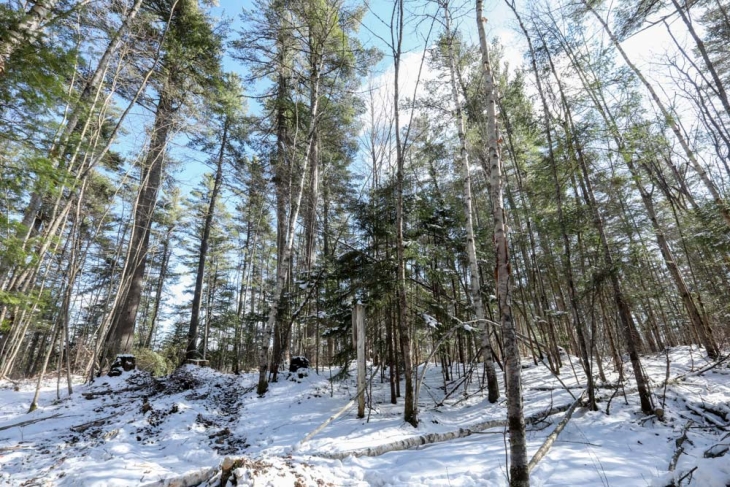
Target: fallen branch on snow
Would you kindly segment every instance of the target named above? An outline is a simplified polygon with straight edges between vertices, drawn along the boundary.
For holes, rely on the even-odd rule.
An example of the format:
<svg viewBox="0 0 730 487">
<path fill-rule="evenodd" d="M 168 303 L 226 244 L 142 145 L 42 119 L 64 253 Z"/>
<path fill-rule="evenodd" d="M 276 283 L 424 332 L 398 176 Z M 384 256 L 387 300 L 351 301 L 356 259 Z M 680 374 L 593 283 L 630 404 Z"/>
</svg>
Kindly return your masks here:
<svg viewBox="0 0 730 487">
<path fill-rule="evenodd" d="M 547 438 L 528 463 L 528 471 L 532 471 L 542 458 L 547 454 L 554 443 L 571 418 L 573 413 L 585 394 L 585 390 L 574 402 L 567 411 L 562 421 L 558 424 L 554 430 Z"/>
<path fill-rule="evenodd" d="M 14 427 L 22 427 L 50 419 L 61 417 L 61 413 L 57 413 L 43 418 L 32 419 L 9 425 L 0 427 L 0 431 L 10 429 Z"/>
<path fill-rule="evenodd" d="M 92 427 L 96 426 L 100 426 L 104 424 L 107 420 L 112 418 L 120 414 L 122 412 L 118 412 L 109 416 L 78 425 L 74 426 L 70 428 L 73 432 L 81 433 Z"/>
<path fill-rule="evenodd" d="M 675 442 L 676 449 L 669 464 L 668 469 L 670 471 L 674 471 L 678 462 L 679 458 L 684 451 L 684 447 L 683 446 L 684 442 L 688 440 L 687 434 L 689 429 L 693 423 L 693 420 L 688 420 L 683 429 L 682 435 Z"/>
<path fill-rule="evenodd" d="M 188 472 L 177 477 L 159 480 L 142 485 L 141 487 L 195 487 L 208 481 L 216 475 L 219 469 L 218 467 L 209 467 Z"/>
<path fill-rule="evenodd" d="M 383 454 L 395 451 L 401 451 L 418 446 L 457 439 L 467 437 L 485 430 L 498 427 L 504 427 L 508 424 L 506 420 L 491 420 L 475 424 L 467 428 L 459 428 L 458 430 L 444 433 L 433 433 L 407 438 L 394 442 L 372 447 L 348 451 L 325 453 L 316 453 L 312 455 L 332 459 L 342 459 L 352 456 L 356 457 L 371 456 L 379 456 Z M 554 407 L 546 411 L 542 411 L 524 419 L 526 424 L 533 424 L 545 418 L 568 410 L 573 404 L 566 404 L 566 405 Z"/>
<path fill-rule="evenodd" d="M 379 365 L 371 375 L 369 380 L 363 385 L 362 389 L 357 392 L 356 396 L 352 399 L 336 413 L 302 439 L 297 446 L 297 448 L 309 440 L 324 429 L 327 426 L 346 412 L 365 391 L 367 389 L 368 383 L 372 382 L 373 377 L 376 375 L 380 367 Z"/>
</svg>

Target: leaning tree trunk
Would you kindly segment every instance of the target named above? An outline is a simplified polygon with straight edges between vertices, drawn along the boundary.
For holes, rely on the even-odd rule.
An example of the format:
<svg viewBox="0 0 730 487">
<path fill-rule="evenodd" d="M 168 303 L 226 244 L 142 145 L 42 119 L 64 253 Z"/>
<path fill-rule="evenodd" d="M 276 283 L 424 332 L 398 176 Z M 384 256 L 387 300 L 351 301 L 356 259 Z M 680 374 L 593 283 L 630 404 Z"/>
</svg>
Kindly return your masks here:
<svg viewBox="0 0 730 487">
<path fill-rule="evenodd" d="M 611 135 L 618 147 L 631 174 L 653 227 L 656 239 L 667 269 L 679 293 L 688 315 L 710 357 L 717 358 L 719 351 L 712 335 L 711 327 L 698 308 L 691 295 L 677 264 L 667 240 L 657 218 L 652 197 L 643 186 L 639 172 L 631 156 L 627 152 L 621 132 L 602 95 L 595 95 L 585 76 L 581 74 L 580 79 L 608 127 Z M 561 82 L 551 62 L 551 68 L 560 88 L 568 119 L 572 126 L 572 118 L 564 96 Z M 644 163 L 638 163 L 651 178 L 652 173 Z"/>
<path fill-rule="evenodd" d="M 730 116 L 730 102 L 722 80 L 716 69 L 715 65 L 710 58 L 709 54 L 703 41 L 698 35 L 690 17 L 688 5 L 684 7 L 676 0 L 671 0 L 672 3 L 694 41 L 697 48 L 713 81 L 714 86 L 708 83 L 719 99 L 727 115 Z"/>
<path fill-rule="evenodd" d="M 37 0 L 31 8 L 13 28 L 7 30 L 0 41 L 0 76 L 4 76 L 8 60 L 15 50 L 24 43 L 32 42 L 39 32 L 43 24 L 58 1 L 59 0 Z"/>
<path fill-rule="evenodd" d="M 197 358 L 197 345 L 199 318 L 202 299 L 202 293 L 208 245 L 217 199 L 222 182 L 223 172 L 223 163 L 228 134 L 228 121 L 226 120 L 224 125 L 221 143 L 218 158 L 214 182 L 210 197 L 208 209 L 205 218 L 198 256 L 198 261 L 191 316 L 188 334 L 188 339 L 186 353 L 188 359 L 193 359 Z"/>
<path fill-rule="evenodd" d="M 639 69 L 631 61 L 621 45 L 618 39 L 611 30 L 607 23 L 586 0 L 581 0 L 585 6 L 594 16 L 599 22 L 622 57 L 627 65 L 634 73 L 647 90 L 680 144 L 687 158 L 690 162 L 716 204 L 718 209 L 726 224 L 730 227 L 730 210 L 722 197 L 718 188 L 712 180 L 710 176 L 703 167 L 690 147 L 676 120 L 676 116 L 672 115 L 669 110 L 659 96 L 651 83 L 647 80 Z"/>
<path fill-rule="evenodd" d="M 507 412 L 510 437 L 510 487 L 529 487 L 529 476 L 525 426 L 521 381 L 521 363 L 514 322 L 512 317 L 510 279 L 511 272 L 506 231 L 505 213 L 503 205 L 502 168 L 496 110 L 496 93 L 482 15 L 482 0 L 476 0 L 476 15 L 480 44 L 482 67 L 486 92 L 487 134 L 488 157 L 491 170 L 490 179 L 492 206 L 494 222 L 494 239 L 496 250 L 496 261 L 495 274 L 501 326 L 503 331 L 506 392 L 508 401 Z"/>
<path fill-rule="evenodd" d="M 557 169 L 557 163 L 553 149 L 551 116 L 538 69 L 536 55 L 531 38 L 514 5 L 508 3 L 516 17 L 521 29 L 527 40 L 530 53 L 531 62 L 544 112 L 549 159 L 553 180 L 558 219 L 562 236 L 564 253 L 562 260 L 568 286 L 570 306 L 578 340 L 578 346 L 586 374 L 589 405 L 590 410 L 596 410 L 595 394 L 590 349 L 578 306 L 578 299 L 573 272 L 573 267 L 570 240 L 567 229 L 566 221 L 563 210 L 563 197 Z"/>
<path fill-rule="evenodd" d="M 163 174 L 164 162 L 168 138 L 171 131 L 174 112 L 173 103 L 169 91 L 172 87 L 165 83 L 161 92 L 156 112 L 156 117 L 149 149 L 144 163 L 139 191 L 134 212 L 134 223 L 129 245 L 128 257 L 129 287 L 122 305 L 116 310 L 114 320 L 115 325 L 108 339 L 108 349 L 110 356 L 120 353 L 130 353 L 133 346 L 136 317 L 140 302 L 144 280 L 152 219 Z"/>
<path fill-rule="evenodd" d="M 453 46 L 451 29 L 450 14 L 448 8 L 448 3 L 444 2 L 444 12 L 446 24 L 446 33 L 448 37 L 449 63 L 452 98 L 456 111 L 456 123 L 460 146 L 459 152 L 464 180 L 464 200 L 467 236 L 466 243 L 470 272 L 470 292 L 477 320 L 480 326 L 485 328 L 485 335 L 488 325 L 485 320 L 485 313 L 481 293 L 474 230 L 470 165 L 467 151 L 464 116 L 457 90 L 455 56 Z M 483 352 L 487 377 L 488 399 L 490 403 L 496 402 L 499 397 L 499 387 L 495 368 L 490 349 L 485 348 Z"/>
<path fill-rule="evenodd" d="M 550 64 L 551 71 L 555 77 L 566 116 L 565 129 L 568 139 L 568 144 L 573 153 L 582 173 L 585 186 L 586 201 L 591 212 L 594 226 L 599 236 L 606 269 L 609 273 L 609 280 L 611 284 L 616 305 L 627 345 L 634 375 L 637 382 L 642 410 L 649 415 L 653 411 L 653 407 L 650 390 L 640 361 L 639 352 L 641 348 L 641 339 L 619 279 L 619 271 L 614 261 L 605 230 L 602 216 L 599 211 L 582 145 L 576 136 L 577 131 L 573 122 L 571 110 L 564 92 L 563 85 L 557 73 L 551 57 L 548 52 L 548 60 Z M 547 47 L 543 38 L 543 47 Z"/>
<path fill-rule="evenodd" d="M 667 269 L 677 289 L 692 324 L 695 328 L 710 358 L 715 359 L 719 357 L 719 350 L 712 335 L 711 328 L 698 308 L 686 284 L 657 217 L 652 197 L 643 185 L 640 176 L 634 163 L 631 159 L 627 157 L 626 161 L 639 192 L 652 225 L 657 243 L 659 247 Z"/>
</svg>

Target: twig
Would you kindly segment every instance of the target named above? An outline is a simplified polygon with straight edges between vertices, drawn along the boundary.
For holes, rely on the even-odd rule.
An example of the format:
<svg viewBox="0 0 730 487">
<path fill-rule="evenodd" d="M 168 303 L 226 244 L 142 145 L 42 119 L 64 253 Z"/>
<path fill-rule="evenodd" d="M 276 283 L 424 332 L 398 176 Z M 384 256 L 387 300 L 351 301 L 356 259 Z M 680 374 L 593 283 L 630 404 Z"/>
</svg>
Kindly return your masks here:
<svg viewBox="0 0 730 487">
<path fill-rule="evenodd" d="M 693 468 L 688 472 L 684 475 L 678 479 L 678 486 L 681 486 L 682 481 L 686 478 L 689 477 L 691 482 L 691 476 L 698 467 L 699 466 L 696 466 Z"/>
<path fill-rule="evenodd" d="M 674 471 L 678 462 L 679 458 L 684 451 L 683 443 L 688 440 L 687 435 L 689 429 L 693 423 L 693 420 L 688 420 L 683 429 L 681 437 L 675 440 L 676 449 L 669 464 L 668 471 Z"/>
</svg>

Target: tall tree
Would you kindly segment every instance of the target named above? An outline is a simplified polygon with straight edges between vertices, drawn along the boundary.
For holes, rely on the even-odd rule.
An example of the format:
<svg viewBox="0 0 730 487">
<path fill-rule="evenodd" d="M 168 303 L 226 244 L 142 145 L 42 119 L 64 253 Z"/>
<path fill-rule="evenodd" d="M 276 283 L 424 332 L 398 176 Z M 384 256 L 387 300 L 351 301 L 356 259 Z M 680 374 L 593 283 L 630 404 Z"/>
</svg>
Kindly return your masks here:
<svg viewBox="0 0 730 487">
<path fill-rule="evenodd" d="M 510 437 L 510 485 L 514 487 L 529 487 L 529 476 L 521 380 L 521 370 L 520 353 L 512 314 L 511 293 L 511 268 L 506 229 L 505 212 L 503 202 L 503 170 L 499 145 L 501 141 L 497 123 L 497 100 L 494 81 L 484 26 L 483 0 L 476 0 L 476 18 L 480 43 L 482 71 L 485 86 L 487 122 L 486 131 L 488 157 L 490 172 L 490 183 L 494 229 L 494 240 L 496 253 L 495 274 L 500 320 L 504 343 L 505 379 L 508 408 L 507 414 Z"/>
<path fill-rule="evenodd" d="M 220 122 L 213 130 L 221 130 L 218 153 L 215 163 L 215 174 L 210 192 L 207 210 L 205 214 L 199 249 L 190 323 L 188 334 L 187 357 L 190 359 L 197 358 L 197 347 L 198 329 L 203 287 L 203 282 L 210 235 L 216 206 L 223 181 L 223 169 L 229 142 L 230 132 L 238 133 L 236 125 L 240 124 L 242 103 L 241 90 L 234 77 L 230 79 L 219 88 L 217 106 L 213 108 L 219 118 Z"/>
<path fill-rule="evenodd" d="M 194 0 L 161 0 L 150 5 L 151 10 L 163 19 L 170 18 L 169 33 L 165 40 L 165 53 L 156 85 L 158 98 L 149 147 L 142 165 L 140 185 L 134 212 L 134 224 L 128 247 L 128 256 L 123 281 L 127 287 L 123 291 L 125 298 L 114 313 L 113 326 L 108 339 L 109 354 L 130 353 L 133 347 L 136 318 L 143 288 L 152 219 L 164 171 L 165 156 L 169 140 L 174 131 L 176 114 L 192 86 L 210 84 L 211 78 L 217 75 L 219 64 L 220 39 L 213 32 L 209 21 Z"/>
</svg>

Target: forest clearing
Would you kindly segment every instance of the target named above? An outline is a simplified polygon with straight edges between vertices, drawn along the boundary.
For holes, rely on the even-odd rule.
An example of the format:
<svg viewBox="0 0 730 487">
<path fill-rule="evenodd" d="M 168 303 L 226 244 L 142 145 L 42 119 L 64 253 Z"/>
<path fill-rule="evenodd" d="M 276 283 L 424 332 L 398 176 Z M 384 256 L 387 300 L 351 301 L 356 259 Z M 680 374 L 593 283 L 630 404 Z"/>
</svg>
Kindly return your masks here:
<svg viewBox="0 0 730 487">
<path fill-rule="evenodd" d="M 25 414 L 32 397 L 32 384 L 23 384 L 17 392 L 6 382 L 0 392 L 0 484 L 34 486 L 220 485 L 221 465 L 237 462 L 228 472 L 238 485 L 273 486 L 299 485 L 366 486 L 506 486 L 504 400 L 490 405 L 477 366 L 464 381 L 462 364 L 452 364 L 453 380 L 445 382 L 440 365 L 428 364 L 419 400 L 421 422 L 417 430 L 403 423 L 399 407 L 390 404 L 387 382 L 376 373 L 368 390 L 366 418 L 359 419 L 353 406 L 308 441 L 301 441 L 353 398 L 357 390 L 354 376 L 330 383 L 328 369 L 299 378 L 298 374 L 283 374 L 263 399 L 255 395 L 256 374 L 233 375 L 188 365 L 166 378 L 154 379 L 144 372 L 128 372 L 119 377 L 97 379 L 93 384 L 77 388 L 77 395 L 57 401 L 54 380 L 45 384 L 40 408 L 30 415 Z M 592 485 L 664 487 L 670 485 L 725 487 L 730 481 L 730 455 L 711 456 L 730 447 L 730 369 L 727 362 L 715 367 L 700 350 L 682 347 L 643 359 L 655 399 L 664 411 L 662 419 L 643 416 L 631 379 L 617 388 L 618 374 L 611 374 L 607 384 L 598 384 L 599 411 L 577 410 L 546 456 L 532 469 L 531 482 L 538 486 Z M 566 410 L 584 390 L 585 380 L 576 357 L 571 358 L 577 374 L 568 373 L 559 382 L 545 365 L 525 362 L 523 372 L 528 451 L 531 457 L 565 416 Z M 442 441 L 435 435 L 459 432 L 466 436 Z M 420 438 L 407 450 L 396 443 Z M 10 426 L 23 421 L 31 422 L 25 426 Z M 489 428 L 488 421 L 502 423 Z"/>
</svg>

